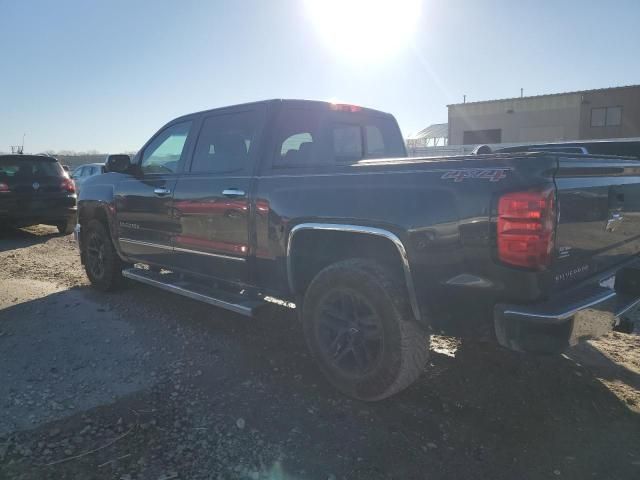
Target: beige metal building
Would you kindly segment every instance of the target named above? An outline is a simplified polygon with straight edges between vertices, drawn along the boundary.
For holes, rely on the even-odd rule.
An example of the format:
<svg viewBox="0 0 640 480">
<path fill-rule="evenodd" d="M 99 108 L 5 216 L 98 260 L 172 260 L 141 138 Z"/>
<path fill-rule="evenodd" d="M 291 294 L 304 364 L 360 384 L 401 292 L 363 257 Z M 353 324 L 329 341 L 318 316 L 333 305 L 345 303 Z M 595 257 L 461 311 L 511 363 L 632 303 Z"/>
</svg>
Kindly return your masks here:
<svg viewBox="0 0 640 480">
<path fill-rule="evenodd" d="M 509 143 L 522 143 L 588 139 L 625 138 L 640 137 L 640 85 L 629 86 L 487 101 L 473 102 L 449 105 L 448 112 L 449 145 L 463 145 Z"/>
</svg>

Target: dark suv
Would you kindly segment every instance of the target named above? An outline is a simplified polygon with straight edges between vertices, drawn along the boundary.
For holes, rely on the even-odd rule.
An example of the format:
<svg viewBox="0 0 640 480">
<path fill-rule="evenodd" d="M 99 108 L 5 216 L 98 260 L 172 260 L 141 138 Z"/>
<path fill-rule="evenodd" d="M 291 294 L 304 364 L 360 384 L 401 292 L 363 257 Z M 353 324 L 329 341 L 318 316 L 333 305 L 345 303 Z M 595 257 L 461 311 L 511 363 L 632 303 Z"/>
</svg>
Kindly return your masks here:
<svg viewBox="0 0 640 480">
<path fill-rule="evenodd" d="M 56 226 L 61 234 L 72 234 L 77 213 L 75 184 L 54 157 L 35 155 L 0 155 L 0 225 L 8 225 L 21 227 L 39 224 L 47 224 Z"/>
</svg>

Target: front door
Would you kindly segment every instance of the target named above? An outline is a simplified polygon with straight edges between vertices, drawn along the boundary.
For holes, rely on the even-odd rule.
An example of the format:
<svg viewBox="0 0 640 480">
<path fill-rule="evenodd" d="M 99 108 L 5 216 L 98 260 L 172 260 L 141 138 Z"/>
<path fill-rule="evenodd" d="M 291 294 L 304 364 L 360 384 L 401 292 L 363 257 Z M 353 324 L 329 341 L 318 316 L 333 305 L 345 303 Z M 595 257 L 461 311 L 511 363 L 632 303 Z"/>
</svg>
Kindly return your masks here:
<svg viewBox="0 0 640 480">
<path fill-rule="evenodd" d="M 174 238 L 174 255 L 181 268 L 188 271 L 241 283 L 248 282 L 248 260 L 251 253 L 250 240 L 250 194 L 252 174 L 256 159 L 257 142 L 265 111 L 258 107 L 208 115 L 203 120 L 191 163 L 176 185 L 173 206 L 178 229 Z"/>
<path fill-rule="evenodd" d="M 175 187 L 189 148 L 191 121 L 183 121 L 169 126 L 158 133 L 146 146 L 140 156 L 140 172 L 120 182 L 117 187 L 115 202 L 119 244 L 122 251 L 131 258 L 146 263 L 167 266 L 172 266 L 172 236 L 176 230 L 176 223 L 171 214 L 171 204 Z"/>
</svg>

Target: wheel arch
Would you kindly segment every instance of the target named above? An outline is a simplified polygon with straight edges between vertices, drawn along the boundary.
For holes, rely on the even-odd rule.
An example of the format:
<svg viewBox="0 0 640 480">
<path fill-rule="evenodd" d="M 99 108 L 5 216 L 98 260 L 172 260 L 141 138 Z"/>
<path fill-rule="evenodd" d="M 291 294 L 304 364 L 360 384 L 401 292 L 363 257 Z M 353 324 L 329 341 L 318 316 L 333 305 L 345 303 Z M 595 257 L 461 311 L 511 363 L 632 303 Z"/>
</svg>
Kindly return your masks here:
<svg viewBox="0 0 640 480">
<path fill-rule="evenodd" d="M 86 200 L 79 203 L 78 214 L 78 223 L 81 225 L 80 236 L 81 255 L 83 250 L 82 245 L 83 239 L 82 230 L 86 228 L 91 220 L 96 220 L 103 224 L 109 234 L 111 241 L 115 248 L 117 253 L 121 256 L 118 242 L 115 241 L 116 235 L 116 228 L 113 207 L 111 203 L 99 200 Z"/>
<path fill-rule="evenodd" d="M 332 263 L 354 255 L 377 259 L 396 269 L 401 276 L 404 284 L 413 315 L 416 321 L 422 322 L 422 318 L 406 248 L 400 238 L 393 232 L 383 228 L 360 225 L 331 223 L 301 223 L 292 228 L 287 239 L 286 250 L 286 266 L 289 289 L 293 295 L 303 293 L 311 279 L 318 271 Z M 332 251 L 331 254 L 311 263 L 311 273 L 301 274 L 301 267 L 305 262 L 304 258 L 315 257 L 316 252 L 324 252 L 321 240 L 329 240 L 338 241 L 343 250 L 339 252 Z M 305 247 L 314 248 L 314 255 L 299 255 L 299 251 Z"/>
</svg>

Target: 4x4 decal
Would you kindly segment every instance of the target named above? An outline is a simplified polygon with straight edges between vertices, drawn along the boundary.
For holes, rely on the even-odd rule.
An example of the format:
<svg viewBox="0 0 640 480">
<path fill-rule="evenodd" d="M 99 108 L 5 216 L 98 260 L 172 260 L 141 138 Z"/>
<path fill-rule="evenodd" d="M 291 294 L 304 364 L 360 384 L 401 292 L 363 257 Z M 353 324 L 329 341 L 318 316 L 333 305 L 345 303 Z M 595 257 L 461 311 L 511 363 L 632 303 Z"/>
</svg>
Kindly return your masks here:
<svg viewBox="0 0 640 480">
<path fill-rule="evenodd" d="M 441 177 L 441 179 L 452 179 L 456 182 L 461 182 L 466 179 L 485 179 L 493 182 L 497 182 L 507 177 L 507 172 L 512 169 L 508 167 L 502 168 L 485 168 L 473 169 L 475 168 L 450 170 L 444 173 Z"/>
</svg>

